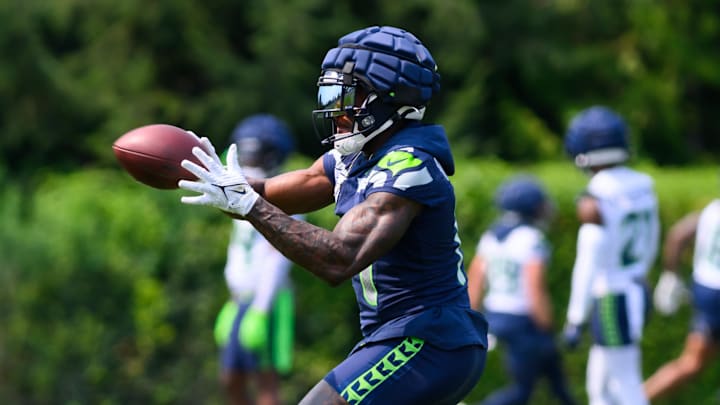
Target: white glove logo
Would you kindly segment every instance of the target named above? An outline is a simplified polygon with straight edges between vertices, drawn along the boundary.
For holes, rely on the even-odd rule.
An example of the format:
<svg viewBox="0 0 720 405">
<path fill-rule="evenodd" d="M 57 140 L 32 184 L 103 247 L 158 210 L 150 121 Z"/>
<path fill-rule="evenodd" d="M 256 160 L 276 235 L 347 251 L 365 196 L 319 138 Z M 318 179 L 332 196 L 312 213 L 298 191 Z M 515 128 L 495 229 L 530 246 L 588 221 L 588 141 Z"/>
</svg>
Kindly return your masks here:
<svg viewBox="0 0 720 405">
<path fill-rule="evenodd" d="M 198 177 L 197 181 L 181 180 L 177 185 L 183 189 L 196 192 L 202 194 L 197 196 L 183 196 L 180 201 L 187 204 L 212 206 L 227 212 L 245 216 L 252 208 L 259 196 L 248 183 L 237 160 L 237 146 L 233 143 L 228 150 L 227 159 L 227 167 L 224 167 L 208 138 L 202 137 L 201 142 L 209 154 L 201 148 L 195 147 L 192 152 L 200 161 L 204 167 L 196 164 L 188 160 L 184 160 L 180 165 Z"/>
</svg>

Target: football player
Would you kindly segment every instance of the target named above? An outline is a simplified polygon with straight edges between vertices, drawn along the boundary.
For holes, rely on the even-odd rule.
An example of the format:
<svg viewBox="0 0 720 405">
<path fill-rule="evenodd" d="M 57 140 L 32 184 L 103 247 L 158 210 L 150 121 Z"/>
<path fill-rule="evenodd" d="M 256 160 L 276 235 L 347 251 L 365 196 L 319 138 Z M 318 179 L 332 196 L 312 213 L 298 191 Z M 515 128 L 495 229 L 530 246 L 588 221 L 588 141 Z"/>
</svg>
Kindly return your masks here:
<svg viewBox="0 0 720 405">
<path fill-rule="evenodd" d="M 281 403 L 279 392 L 279 374 L 290 372 L 291 365 L 294 309 L 289 270 L 292 264 L 246 221 L 234 219 L 224 272 L 231 298 L 222 309 L 216 321 L 215 338 L 221 349 L 221 380 L 231 404 L 241 404 L 276 405 Z M 238 161 L 245 173 L 259 179 L 276 174 L 293 149 L 293 138 L 286 124 L 276 117 L 268 114 L 258 114 L 246 118 L 239 123 L 232 132 L 230 142 L 236 145 L 239 151 Z"/>
<path fill-rule="evenodd" d="M 310 390 L 300 404 L 456 404 L 477 384 L 485 364 L 487 323 L 482 315 L 470 308 L 455 213 L 455 194 L 449 178 L 455 169 L 447 137 L 442 126 L 421 123 L 428 103 L 440 88 L 440 77 L 432 55 L 416 36 L 400 28 L 375 26 L 348 33 L 324 57 L 318 82 L 318 108 L 314 112 L 322 142 L 333 147 L 307 168 L 264 179 L 248 178 L 236 161 L 237 148 L 230 146 L 226 168 L 215 154 L 193 149 L 204 167 L 185 160 L 182 165 L 198 177 L 198 181 L 180 181 L 180 187 L 200 194 L 181 198 L 184 203 L 212 206 L 252 224 L 283 254 L 333 287 L 351 279 L 358 305 L 362 338 L 347 357 Z M 334 203 L 339 222 L 331 231 L 294 219 L 287 214 L 313 211 Z M 212 145 L 205 137 L 202 142 L 211 151 Z"/>
<path fill-rule="evenodd" d="M 503 183 L 496 192 L 495 204 L 501 212 L 499 217 L 481 237 L 468 270 L 468 288 L 472 308 L 477 310 L 484 309 L 489 326 L 489 331 L 507 350 L 506 360 L 513 382 L 510 386 L 497 390 L 482 402 L 483 405 L 512 404 L 527 404 L 538 380 L 542 377 L 548 378 L 552 392 L 562 404 L 575 404 L 567 385 L 553 331 L 552 306 L 546 283 L 547 266 L 551 250 L 545 236 L 545 231 L 554 213 L 554 206 L 539 181 L 531 176 L 515 176 Z"/>
<path fill-rule="evenodd" d="M 694 309 L 694 316 L 682 351 L 678 357 L 662 366 L 645 381 L 645 390 L 650 400 L 660 397 L 679 387 L 702 371 L 705 367 L 713 362 L 720 342 L 720 242 L 720 199 L 715 199 L 700 212 L 689 214 L 673 225 L 668 232 L 663 249 L 663 263 L 664 267 L 654 293 L 655 307 L 663 314 L 668 315 L 674 313 L 687 295 L 685 284 L 679 273 L 682 254 L 694 241 L 694 252 L 692 278 L 692 302 Z"/>
<path fill-rule="evenodd" d="M 577 345 L 584 325 L 589 323 L 593 339 L 587 366 L 586 387 L 591 405 L 611 404 L 643 405 L 647 403 L 642 384 L 640 341 L 648 307 L 648 294 L 645 278 L 657 256 L 659 237 L 658 203 L 653 181 L 648 175 L 629 168 L 626 164 L 630 156 L 627 128 L 623 118 L 614 111 L 604 106 L 594 106 L 580 112 L 572 119 L 565 137 L 566 150 L 576 165 L 590 176 L 589 184 L 577 202 L 577 214 L 581 224 L 578 232 L 575 262 L 564 337 L 569 347 Z"/>
</svg>

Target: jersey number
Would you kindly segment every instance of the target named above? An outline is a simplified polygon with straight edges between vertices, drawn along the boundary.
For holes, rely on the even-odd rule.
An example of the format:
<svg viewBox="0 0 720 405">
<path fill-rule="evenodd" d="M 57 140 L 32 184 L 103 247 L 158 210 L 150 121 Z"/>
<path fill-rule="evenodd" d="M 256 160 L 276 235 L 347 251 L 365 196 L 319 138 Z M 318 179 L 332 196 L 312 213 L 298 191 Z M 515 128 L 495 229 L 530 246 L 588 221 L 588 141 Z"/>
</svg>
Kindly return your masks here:
<svg viewBox="0 0 720 405">
<path fill-rule="evenodd" d="M 713 234 L 708 250 L 707 255 L 707 261 L 717 269 L 720 269 L 720 229 L 716 229 Z"/>
<path fill-rule="evenodd" d="M 630 266 L 642 259 L 645 252 L 648 248 L 652 221 L 652 211 L 637 211 L 629 214 L 623 218 L 621 229 L 623 234 L 624 240 L 623 244 L 621 262 L 624 267 Z"/>
<path fill-rule="evenodd" d="M 492 292 L 505 294 L 517 292 L 519 288 L 520 266 L 518 263 L 510 260 L 502 259 L 496 259 L 489 262 L 488 281 L 489 287 Z"/>
</svg>

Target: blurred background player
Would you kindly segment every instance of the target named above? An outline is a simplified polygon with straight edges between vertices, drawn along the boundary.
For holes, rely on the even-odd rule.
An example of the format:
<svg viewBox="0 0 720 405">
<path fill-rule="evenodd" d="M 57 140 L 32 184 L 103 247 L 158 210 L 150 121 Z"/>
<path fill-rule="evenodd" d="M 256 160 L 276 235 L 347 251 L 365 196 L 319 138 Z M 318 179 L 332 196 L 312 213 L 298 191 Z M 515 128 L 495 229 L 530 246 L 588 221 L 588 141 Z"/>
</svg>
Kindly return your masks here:
<svg viewBox="0 0 720 405">
<path fill-rule="evenodd" d="M 231 297 L 219 314 L 215 330 L 216 340 L 221 348 L 222 382 L 231 404 L 280 404 L 279 374 L 290 371 L 293 337 L 293 299 L 289 276 L 290 262 L 247 222 L 234 219 L 232 231 L 227 253 L 225 276 Z M 293 148 L 293 138 L 287 126 L 275 116 L 259 114 L 251 116 L 240 122 L 232 133 L 230 142 L 236 144 L 238 149 L 238 161 L 248 175 L 259 178 L 275 175 Z"/>
<path fill-rule="evenodd" d="M 554 213 L 554 207 L 540 183 L 531 176 L 517 176 L 503 183 L 496 192 L 495 203 L 501 214 L 489 230 L 483 233 L 468 271 L 468 288 L 471 306 L 478 311 L 483 307 L 489 324 L 489 331 L 507 350 L 507 365 L 513 381 L 512 385 L 496 391 L 483 401 L 482 405 L 515 404 L 528 404 L 538 379 L 547 376 L 553 395 L 563 404 L 575 404 L 568 389 L 562 368 L 560 354 L 554 341 L 552 306 L 546 284 L 546 274 L 549 257 L 551 252 L 544 233 Z"/>
<path fill-rule="evenodd" d="M 645 381 L 645 391 L 651 401 L 677 388 L 700 372 L 715 359 L 720 339 L 720 199 L 715 199 L 700 212 L 691 213 L 674 224 L 669 230 L 665 241 L 663 253 L 663 271 L 654 292 L 655 305 L 659 312 L 666 315 L 674 313 L 686 296 L 687 290 L 679 272 L 683 251 L 694 242 L 694 250 L 692 280 L 692 293 L 694 313 L 690 330 L 686 338 L 683 349 L 679 356 L 660 367 L 656 372 Z"/>
<path fill-rule="evenodd" d="M 477 383 L 485 367 L 487 323 L 482 315 L 470 308 L 455 213 L 456 199 L 450 177 L 454 172 L 454 158 L 443 126 L 421 123 L 429 100 L 440 90 L 440 76 L 430 52 L 412 33 L 395 27 L 372 26 L 345 34 L 325 56 L 318 81 L 318 107 L 313 113 L 322 142 L 333 147 L 305 169 L 294 170 L 266 179 L 247 178 L 233 159 L 237 149 L 231 144 L 226 167 L 222 165 L 207 137 L 200 140 L 208 153 L 197 147 L 192 150 L 203 166 L 184 159 L 181 165 L 197 176 L 198 181 L 179 181 L 179 187 L 199 194 L 181 197 L 183 203 L 210 206 L 248 221 L 287 257 L 333 287 L 351 280 L 358 306 L 362 339 L 351 352 L 307 393 L 300 404 L 409 404 L 456 405 Z M 332 231 L 290 218 L 289 213 L 305 213 L 333 204 L 339 219 Z"/>
<path fill-rule="evenodd" d="M 578 344 L 583 325 L 589 322 L 593 338 L 587 365 L 586 386 L 591 405 L 610 404 L 642 405 L 647 403 L 642 384 L 640 341 L 648 307 L 648 294 L 645 278 L 656 259 L 659 241 L 658 203 L 653 180 L 647 175 L 634 170 L 625 165 L 630 156 L 627 129 L 624 120 L 615 112 L 603 106 L 594 106 L 580 112 L 572 119 L 565 137 L 565 147 L 577 167 L 587 172 L 590 177 L 588 186 L 577 202 L 577 214 L 581 223 L 577 238 L 577 249 L 572 278 L 572 286 L 564 335 L 567 345 L 572 348 Z"/>
</svg>

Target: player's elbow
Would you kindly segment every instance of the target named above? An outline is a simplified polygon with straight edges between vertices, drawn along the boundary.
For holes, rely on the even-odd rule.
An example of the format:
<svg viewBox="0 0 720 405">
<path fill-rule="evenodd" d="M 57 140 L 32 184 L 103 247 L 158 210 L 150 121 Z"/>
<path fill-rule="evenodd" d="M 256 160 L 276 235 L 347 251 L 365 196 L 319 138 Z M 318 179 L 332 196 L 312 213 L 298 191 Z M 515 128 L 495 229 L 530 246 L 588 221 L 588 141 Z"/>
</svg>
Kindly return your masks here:
<svg viewBox="0 0 720 405">
<path fill-rule="evenodd" d="M 337 287 L 344 283 L 347 279 L 341 275 L 336 273 L 326 273 L 320 278 L 324 281 L 331 287 Z"/>
<path fill-rule="evenodd" d="M 335 287 L 339 286 L 352 277 L 352 273 L 350 273 L 346 267 L 338 266 L 325 266 L 314 271 L 315 275 L 324 281 L 330 286 Z"/>
</svg>

